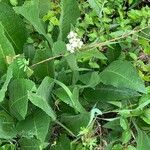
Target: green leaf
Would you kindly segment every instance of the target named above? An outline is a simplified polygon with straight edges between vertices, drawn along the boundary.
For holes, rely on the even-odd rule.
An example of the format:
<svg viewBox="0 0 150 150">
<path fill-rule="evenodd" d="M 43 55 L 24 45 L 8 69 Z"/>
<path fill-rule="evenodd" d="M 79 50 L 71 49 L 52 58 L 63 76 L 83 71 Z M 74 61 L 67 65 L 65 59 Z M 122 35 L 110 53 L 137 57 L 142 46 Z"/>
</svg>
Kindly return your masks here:
<svg viewBox="0 0 150 150">
<path fill-rule="evenodd" d="M 148 141 L 150 141 L 150 137 L 143 131 L 138 128 L 137 130 L 138 132 L 137 145 L 137 150 L 149 150 L 150 146 L 150 142 Z"/>
<path fill-rule="evenodd" d="M 56 56 L 66 53 L 67 50 L 66 45 L 63 41 L 58 41 L 54 43 L 53 46 L 52 50 L 53 54 L 53 56 Z"/>
<path fill-rule="evenodd" d="M 50 77 L 45 77 L 40 85 L 37 90 L 37 94 L 44 98 L 48 103 L 49 101 L 50 95 L 52 91 L 54 84 L 53 78 L 52 80 Z"/>
<path fill-rule="evenodd" d="M 4 31 L 4 27 L 1 23 L 0 21 L 0 34 L 1 32 L 0 37 L 0 75 L 1 75 L 6 72 L 7 67 L 6 60 L 6 56 L 14 56 L 15 54 L 14 50 L 11 44 L 5 35 Z"/>
<path fill-rule="evenodd" d="M 54 74 L 53 65 L 53 61 L 47 61 L 47 62 L 37 65 L 33 68 L 34 72 L 34 75 L 39 78 L 43 78 L 42 79 L 47 76 L 53 77 L 54 76 L 53 72 Z M 38 49 L 36 52 L 32 63 L 35 64 L 39 62 L 49 58 L 52 57 L 52 53 L 51 52 L 48 48 L 43 48 L 45 49 Z"/>
<path fill-rule="evenodd" d="M 61 82 L 57 80 L 54 80 L 56 84 L 57 84 L 63 88 L 63 89 L 66 93 L 70 100 L 70 103 L 69 100 L 64 100 L 64 102 L 65 102 L 75 109 L 77 111 L 81 113 L 85 113 L 86 112 L 85 109 L 84 109 L 79 101 L 79 88 L 78 87 L 74 87 L 73 92 L 73 94 L 68 87 L 64 84 Z"/>
<path fill-rule="evenodd" d="M 25 44 L 24 47 L 24 52 L 23 50 L 25 58 L 28 60 L 28 58 L 31 62 L 33 59 L 36 51 L 34 45 L 30 44 Z"/>
<path fill-rule="evenodd" d="M 127 119 L 122 117 L 120 117 L 120 125 L 124 130 L 128 130 L 129 128 L 129 124 Z"/>
<path fill-rule="evenodd" d="M 1 150 L 15 150 L 16 146 L 12 143 L 10 144 L 6 144 L 0 147 L 1 148 L 3 149 Z"/>
<path fill-rule="evenodd" d="M 116 88 L 112 86 L 108 85 L 100 85 L 102 84 L 98 85 L 95 89 L 90 88 L 84 89 L 84 92 L 83 92 L 85 96 L 89 102 L 106 101 L 111 101 L 118 100 L 116 101 L 123 100 L 124 100 L 140 96 L 141 95 L 136 92 L 136 91 L 124 88 Z"/>
<path fill-rule="evenodd" d="M 25 3 L 21 6 L 15 7 L 14 9 L 16 13 L 20 14 L 26 18 L 34 27 L 39 33 L 40 34 L 44 36 L 45 36 L 45 38 L 49 41 L 50 45 L 52 45 L 52 41 L 51 37 L 49 37 L 46 33 L 44 26 L 41 19 L 39 17 L 40 12 L 39 5 L 39 0 L 33 0 L 29 1 L 25 1 Z"/>
<path fill-rule="evenodd" d="M 1 2 L 0 5 L 0 21 L 1 21 L 4 28 L 5 33 L 7 37 L 13 46 L 16 53 L 22 53 L 23 46 L 26 41 L 27 35 L 24 22 L 23 21 L 17 14 L 15 14 L 14 10 L 8 5 L 4 3 Z M 9 53 L 13 52 L 14 55 L 14 53 L 11 47 L 11 51 Z M 7 48 L 7 52 L 9 51 Z M 2 34 L 3 32 L 0 31 Z"/>
<path fill-rule="evenodd" d="M 81 113 L 85 113 L 87 111 L 85 109 L 81 104 L 79 100 L 79 87 L 75 86 L 72 93 L 72 101 L 74 102 L 74 106 L 77 111 Z"/>
<path fill-rule="evenodd" d="M 76 0 L 61 0 L 62 10 L 60 20 L 60 24 L 59 28 L 60 30 L 59 39 L 64 41 L 65 40 L 67 36 L 70 31 L 71 27 L 71 25 L 75 25 L 77 18 L 79 18 L 80 14 L 77 2 Z"/>
<path fill-rule="evenodd" d="M 25 119 L 27 113 L 28 105 L 28 91 L 34 90 L 32 89 L 35 88 L 35 84 L 30 80 L 24 79 L 16 79 L 14 80 L 10 83 L 9 90 L 9 98 L 10 98 L 9 102 L 10 110 L 13 116 L 14 115 L 18 120 L 22 120 Z"/>
<path fill-rule="evenodd" d="M 94 88 L 98 83 L 99 85 L 99 76 L 98 72 L 94 72 L 90 73 L 87 73 L 80 76 L 80 81 L 84 83 L 85 84 L 87 85 L 83 86 L 82 87 L 82 88 L 89 87 Z"/>
<path fill-rule="evenodd" d="M 48 0 L 39 0 L 39 9 L 40 13 L 39 14 L 40 18 L 41 18 L 45 15 L 47 14 L 51 7 L 50 6 L 50 1 Z"/>
<path fill-rule="evenodd" d="M 100 17 L 100 12 L 101 14 L 102 8 L 100 6 L 99 0 L 88 0 L 88 2 L 93 10 L 95 10 L 98 16 Z"/>
<path fill-rule="evenodd" d="M 40 110 L 36 110 L 24 120 L 18 123 L 16 129 L 17 127 L 18 134 L 19 134 L 23 137 L 32 137 L 36 136 L 36 138 L 40 140 L 43 143 L 45 140 L 47 134 L 48 134 L 50 123 L 50 117 L 44 112 Z"/>
<path fill-rule="evenodd" d="M 146 123 L 150 125 L 150 108 L 149 108 L 145 110 L 144 111 L 144 112 L 142 116 L 141 117 Z"/>
<path fill-rule="evenodd" d="M 108 47 L 108 49 L 106 53 L 107 58 L 109 63 L 110 63 L 118 59 L 118 58 L 121 54 L 121 46 L 118 44 L 114 45 L 110 46 L 112 47 Z"/>
<path fill-rule="evenodd" d="M 42 149 L 42 145 L 40 141 L 36 139 L 32 138 L 23 138 L 19 140 L 19 143 L 21 150 L 41 150 Z"/>
<path fill-rule="evenodd" d="M 19 66 L 18 61 L 19 61 L 21 57 L 19 57 L 15 59 L 11 65 L 12 67 L 13 73 L 13 77 L 14 79 L 23 78 L 28 78 L 27 73 L 28 72 L 24 71 L 24 67 L 22 68 L 20 68 L 20 64 Z"/>
<path fill-rule="evenodd" d="M 78 70 L 79 68 L 77 63 L 76 58 L 74 54 L 70 54 L 65 57 L 68 64 L 72 71 L 73 70 L 74 72 L 74 70 Z"/>
<path fill-rule="evenodd" d="M 63 88 L 59 88 L 54 91 L 53 92 L 57 97 L 58 98 L 62 101 L 67 104 L 71 107 L 73 107 L 72 103 L 68 95 L 64 89 Z"/>
<path fill-rule="evenodd" d="M 136 70 L 132 65 L 130 62 L 118 60 L 113 62 L 105 69 L 100 74 L 100 81 L 104 84 L 108 85 L 112 85 L 118 88 L 126 88 L 138 91 L 139 92 L 144 93 L 146 92 L 144 83 L 140 78 Z"/>
<path fill-rule="evenodd" d="M 92 58 L 96 58 L 102 60 L 107 60 L 107 59 L 103 53 L 102 53 L 97 49 L 93 49 L 91 50 L 83 51 L 82 53 L 82 50 L 79 54 L 78 52 L 76 58 L 77 56 L 77 60 L 84 60 L 82 61 L 90 60 Z"/>
<path fill-rule="evenodd" d="M 18 0 L 10 0 L 11 5 L 16 6 L 18 4 Z"/>
<path fill-rule="evenodd" d="M 132 131 L 131 130 L 127 130 L 123 132 L 122 135 L 122 140 L 123 144 L 124 144 L 128 143 L 131 139 L 132 135 L 131 134 Z"/>
<path fill-rule="evenodd" d="M 3 139 L 10 139 L 15 137 L 16 135 L 15 123 L 12 117 L 5 112 L 4 111 L 0 111 L 0 138 Z"/>
<path fill-rule="evenodd" d="M 71 144 L 69 138 L 65 135 L 61 135 L 56 143 L 56 145 L 52 146 L 52 150 L 71 150 Z"/>
<path fill-rule="evenodd" d="M 120 144 L 115 144 L 111 150 L 124 150 L 123 146 Z"/>
<path fill-rule="evenodd" d="M 90 119 L 90 113 L 81 113 L 83 114 L 75 115 L 70 115 L 66 114 L 62 115 L 61 120 L 66 126 L 67 127 L 76 135 L 78 135 L 81 130 L 81 128 L 86 128 L 88 126 Z"/>
<path fill-rule="evenodd" d="M 7 3 L 5 4 L 10 4 L 10 0 L 1 0 L 0 2 Z"/>
<path fill-rule="evenodd" d="M 34 103 L 32 104 L 43 110 L 47 115 L 51 117 L 54 122 L 56 120 L 56 116 L 55 113 L 50 106 L 46 100 L 46 99 L 39 95 L 31 92 L 28 92 L 28 97 L 31 102 L 32 103 Z"/>
<path fill-rule="evenodd" d="M 139 103 L 137 109 L 142 109 L 150 104 L 150 94 L 146 94 L 148 95 L 144 95 L 139 99 Z"/>
<path fill-rule="evenodd" d="M 13 76 L 12 69 L 10 66 L 7 71 L 6 78 L 6 79 L 0 91 L 0 102 L 2 102 L 4 100 L 6 91 L 7 91 L 7 88 L 9 84 L 11 79 L 12 79 Z"/>
<path fill-rule="evenodd" d="M 130 145 L 129 144 L 127 150 L 138 150 L 136 148 Z"/>
<path fill-rule="evenodd" d="M 104 128 L 109 129 L 115 130 L 117 133 L 117 131 L 122 132 L 122 128 L 120 126 L 119 118 L 114 118 L 113 120 L 108 122 L 103 125 Z"/>
</svg>

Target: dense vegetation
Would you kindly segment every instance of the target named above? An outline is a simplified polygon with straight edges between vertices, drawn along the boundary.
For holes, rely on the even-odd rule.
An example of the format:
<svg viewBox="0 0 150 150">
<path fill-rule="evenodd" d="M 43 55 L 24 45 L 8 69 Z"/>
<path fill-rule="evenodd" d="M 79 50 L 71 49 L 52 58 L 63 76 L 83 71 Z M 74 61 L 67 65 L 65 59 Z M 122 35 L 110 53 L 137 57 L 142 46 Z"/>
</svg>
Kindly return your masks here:
<svg viewBox="0 0 150 150">
<path fill-rule="evenodd" d="M 0 150 L 104 150 L 150 150 L 150 6 L 150 2 L 141 0 L 0 0 Z"/>
</svg>

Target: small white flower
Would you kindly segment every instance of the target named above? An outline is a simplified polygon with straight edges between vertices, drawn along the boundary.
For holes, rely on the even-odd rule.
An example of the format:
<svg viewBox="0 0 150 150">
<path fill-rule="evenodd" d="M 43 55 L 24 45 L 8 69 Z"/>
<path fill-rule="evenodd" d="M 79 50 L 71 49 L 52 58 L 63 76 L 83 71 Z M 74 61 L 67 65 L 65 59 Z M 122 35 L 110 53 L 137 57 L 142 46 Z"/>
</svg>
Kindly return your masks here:
<svg viewBox="0 0 150 150">
<path fill-rule="evenodd" d="M 78 48 L 80 49 L 83 45 L 83 42 L 81 40 L 78 44 Z"/>
<path fill-rule="evenodd" d="M 71 52 L 69 53 L 74 53 L 76 49 L 80 49 L 83 45 L 83 43 L 80 38 L 77 37 L 77 33 L 76 33 L 72 31 L 71 31 L 67 37 L 69 39 L 69 43 L 67 45 L 66 43 L 67 49 L 67 51 Z"/>
<path fill-rule="evenodd" d="M 68 34 L 67 38 L 69 39 L 74 38 L 78 37 L 77 36 L 77 33 L 76 33 L 72 31 Z"/>
<path fill-rule="evenodd" d="M 70 53 L 74 53 L 75 51 L 74 50 L 70 50 Z"/>
<path fill-rule="evenodd" d="M 71 52 L 69 53 L 74 53 L 75 48 L 70 44 L 67 44 L 66 47 L 67 47 L 67 51 Z"/>
<path fill-rule="evenodd" d="M 76 41 L 72 42 L 74 43 L 69 43 L 73 46 L 71 47 L 77 48 L 78 46 L 78 42 Z"/>
<path fill-rule="evenodd" d="M 69 38 L 69 43 L 71 44 L 75 42 L 76 39 L 75 38 L 71 38 L 70 40 Z"/>
<path fill-rule="evenodd" d="M 70 44 L 67 44 L 66 46 L 68 51 L 70 51 L 72 48 Z"/>
</svg>

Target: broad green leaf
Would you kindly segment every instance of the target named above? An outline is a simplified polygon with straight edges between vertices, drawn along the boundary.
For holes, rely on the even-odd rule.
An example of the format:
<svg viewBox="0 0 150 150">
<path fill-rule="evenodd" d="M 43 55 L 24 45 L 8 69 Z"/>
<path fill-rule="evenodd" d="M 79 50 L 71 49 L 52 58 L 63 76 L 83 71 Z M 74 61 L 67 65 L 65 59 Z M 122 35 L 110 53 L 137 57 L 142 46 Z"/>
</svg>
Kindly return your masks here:
<svg viewBox="0 0 150 150">
<path fill-rule="evenodd" d="M 47 61 L 47 62 L 40 64 L 36 65 L 33 69 L 34 71 L 34 75 L 39 78 L 43 78 L 47 76 L 53 77 L 54 76 L 53 72 L 54 74 L 53 65 L 53 61 Z M 46 59 L 50 58 L 52 55 L 51 51 L 47 48 L 43 48 L 45 49 L 38 49 L 36 52 L 32 63 L 35 64 Z"/>
<path fill-rule="evenodd" d="M 30 80 L 24 79 L 16 79 L 14 80 L 10 83 L 9 90 L 9 99 L 10 97 L 9 104 L 10 110 L 13 116 L 14 115 L 18 120 L 22 120 L 25 119 L 27 113 L 28 107 L 28 91 L 34 90 L 32 89 L 35 88 L 35 84 Z"/>
<path fill-rule="evenodd" d="M 40 141 L 34 138 L 21 138 L 19 141 L 19 143 L 21 150 L 42 150 L 42 146 L 43 147 Z"/>
<path fill-rule="evenodd" d="M 40 12 L 39 5 L 39 0 L 33 0 L 29 1 L 25 1 L 25 2 L 22 6 L 18 6 L 14 8 L 15 12 L 22 15 L 23 16 L 30 22 L 39 33 L 40 34 L 41 34 L 49 41 L 50 45 L 52 45 L 52 41 L 51 37 L 49 37 L 46 33 L 44 26 L 41 19 L 39 17 Z"/>
<path fill-rule="evenodd" d="M 57 56 L 63 54 L 65 54 L 67 50 L 66 45 L 63 41 L 58 41 L 54 43 L 53 46 L 52 50 L 53 54 L 53 56 Z"/>
<path fill-rule="evenodd" d="M 90 113 L 81 113 L 83 114 L 75 115 L 70 115 L 66 114 L 62 115 L 61 120 L 75 135 L 78 135 L 81 130 L 81 128 L 86 128 L 88 126 L 90 119 Z"/>
<path fill-rule="evenodd" d="M 42 143 L 44 142 L 49 129 L 50 123 L 50 117 L 44 112 L 40 110 L 37 110 L 35 111 L 24 120 L 18 123 L 16 129 L 17 127 L 18 134 L 19 134 L 23 137 L 31 137 L 36 136 L 38 140 L 39 139 Z"/>
<path fill-rule="evenodd" d="M 104 84 L 108 85 L 112 85 L 118 88 L 126 88 L 138 91 L 139 92 L 144 93 L 146 92 L 144 83 L 138 75 L 137 71 L 136 70 L 132 65 L 130 62 L 118 60 L 113 62 L 110 65 L 100 73 L 100 81 Z"/>
<path fill-rule="evenodd" d="M 95 89 L 90 88 L 84 89 L 84 92 L 83 92 L 86 98 L 89 102 L 94 102 L 94 103 L 98 101 L 111 101 L 118 100 L 116 101 L 123 100 L 124 100 L 140 96 L 140 94 L 133 90 L 128 89 L 124 88 L 116 88 L 112 86 L 108 85 L 100 85 L 102 84 L 98 85 Z"/>
<path fill-rule="evenodd" d="M 77 111 L 81 113 L 86 113 L 86 110 L 85 109 L 81 104 L 79 100 L 79 87 L 75 86 L 72 93 L 72 101 L 74 102 L 74 106 Z"/>
<path fill-rule="evenodd" d="M 1 75 L 6 72 L 7 68 L 6 60 L 6 56 L 14 56 L 15 54 L 14 50 L 11 44 L 5 35 L 4 28 L 4 27 L 0 21 L 0 75 Z"/>
<path fill-rule="evenodd" d="M 6 79 L 0 91 L 0 102 L 2 102 L 4 100 L 6 91 L 7 91 L 7 88 L 9 84 L 11 79 L 12 79 L 13 75 L 12 69 L 11 66 L 9 67 L 8 68 L 6 76 Z"/>
<path fill-rule="evenodd" d="M 0 138 L 3 139 L 10 139 L 15 137 L 17 133 L 16 134 L 15 126 L 15 122 L 12 117 L 5 112 L 4 111 L 0 111 Z"/>
<path fill-rule="evenodd" d="M 71 107 L 73 107 L 72 103 L 68 95 L 64 89 L 63 88 L 59 88 L 54 91 L 53 92 L 57 97 L 58 98 L 62 101 L 67 104 Z"/>
<path fill-rule="evenodd" d="M 81 68 L 78 67 L 77 59 L 76 61 L 76 56 L 74 54 L 70 54 L 65 57 L 65 58 L 69 66 L 73 73 L 72 78 L 72 84 L 75 85 L 79 78 L 79 71 L 77 71 Z"/>
<path fill-rule="evenodd" d="M 71 25 L 75 25 L 77 18 L 79 18 L 80 14 L 77 2 L 76 0 L 61 0 L 61 5 L 62 5 L 61 9 L 62 9 L 60 20 L 60 24 L 59 28 L 60 30 L 59 39 L 64 41 L 66 38 L 71 29 Z"/>
<path fill-rule="evenodd" d="M 0 23 L 1 21 L 4 28 L 5 34 L 13 46 L 16 53 L 22 53 L 23 46 L 26 41 L 27 34 L 26 32 L 25 25 L 22 19 L 16 14 L 15 13 L 13 9 L 8 5 L 4 3 L 1 2 L 0 5 Z M 14 53 L 11 47 L 11 51 L 9 48 L 8 50 L 8 45 L 7 48 L 7 53 L 10 50 L 9 54 L 14 54 Z M 2 32 L 0 31 L 0 33 L 4 33 Z M 12 51 L 13 53 L 11 53 Z M 6 45 L 6 42 L 5 43 Z"/>
<path fill-rule="evenodd" d="M 73 70 L 78 70 L 78 66 L 75 55 L 74 54 L 70 54 L 65 57 L 68 64 L 72 71 Z"/>
<path fill-rule="evenodd" d="M 52 79 L 49 77 L 45 77 L 40 85 L 37 90 L 37 94 L 44 98 L 48 103 L 49 101 L 50 95 L 52 91 L 53 85 L 54 87 L 54 83 L 53 79 Z"/>
<path fill-rule="evenodd" d="M 24 53 L 25 58 L 28 60 L 28 58 L 31 62 L 33 60 L 36 50 L 34 46 L 35 45 L 29 44 L 25 44 L 24 47 L 23 51 Z"/>
<path fill-rule="evenodd" d="M 89 87 L 94 88 L 98 83 L 99 85 L 99 76 L 98 72 L 91 72 L 93 73 L 89 73 L 81 75 L 79 79 L 80 79 L 80 81 L 84 83 L 85 84 L 87 85 L 83 86 L 82 87 L 82 88 Z"/>
<path fill-rule="evenodd" d="M 45 98 L 35 93 L 29 92 L 28 93 L 28 97 L 32 104 L 43 110 L 47 115 L 51 117 L 54 122 L 56 120 L 56 116 L 54 111 L 52 109 L 48 103 Z"/>
<path fill-rule="evenodd" d="M 40 13 L 39 14 L 40 18 L 41 18 L 45 15 L 47 14 L 51 7 L 50 6 L 50 1 L 48 0 L 39 0 L 39 9 Z"/>
<path fill-rule="evenodd" d="M 106 53 L 107 58 L 109 63 L 110 63 L 118 59 L 118 58 L 121 54 L 121 48 L 119 44 L 115 44 L 117 45 L 111 45 L 113 46 L 109 47 Z"/>
<path fill-rule="evenodd" d="M 115 119 L 104 124 L 103 127 L 107 129 L 110 129 L 121 132 L 122 131 L 122 127 L 121 129 L 119 118 L 118 118 L 116 119 Z"/>
<path fill-rule="evenodd" d="M 69 139 L 66 135 L 61 135 L 56 143 L 56 145 L 52 146 L 52 150 L 72 150 L 71 147 L 71 143 Z"/>
<path fill-rule="evenodd" d="M 138 128 L 137 130 L 138 132 L 137 145 L 137 150 L 149 150 L 150 146 L 150 142 L 148 141 L 150 141 L 150 137 L 143 131 Z"/>
<path fill-rule="evenodd" d="M 85 109 L 84 109 L 79 101 L 79 91 L 78 87 L 74 87 L 73 92 L 73 94 L 68 87 L 64 84 L 61 82 L 57 80 L 54 80 L 56 84 L 57 84 L 61 87 L 63 88 L 63 89 L 66 93 L 70 100 L 70 103 L 68 100 L 64 100 L 64 102 L 65 102 L 75 109 L 77 111 L 81 113 L 85 113 L 86 112 Z"/>
</svg>

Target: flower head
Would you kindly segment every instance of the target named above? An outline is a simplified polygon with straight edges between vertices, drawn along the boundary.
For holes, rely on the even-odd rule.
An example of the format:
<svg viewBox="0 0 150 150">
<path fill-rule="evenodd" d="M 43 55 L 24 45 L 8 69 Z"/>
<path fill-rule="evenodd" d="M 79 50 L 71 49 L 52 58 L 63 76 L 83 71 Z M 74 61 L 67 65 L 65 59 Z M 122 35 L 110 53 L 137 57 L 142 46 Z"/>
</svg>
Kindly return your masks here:
<svg viewBox="0 0 150 150">
<path fill-rule="evenodd" d="M 68 36 L 67 37 L 69 41 L 69 43 L 65 46 L 67 46 L 67 50 L 71 53 L 74 53 L 76 49 L 80 49 L 83 45 L 83 43 L 79 37 L 78 39 L 77 33 L 76 33 L 72 31 L 68 34 Z"/>
<path fill-rule="evenodd" d="M 76 38 L 77 37 L 77 33 L 76 33 L 72 31 L 68 34 L 67 38 L 69 39 Z"/>
</svg>

